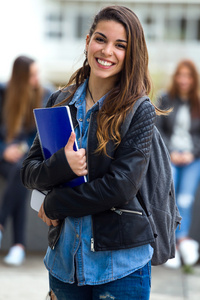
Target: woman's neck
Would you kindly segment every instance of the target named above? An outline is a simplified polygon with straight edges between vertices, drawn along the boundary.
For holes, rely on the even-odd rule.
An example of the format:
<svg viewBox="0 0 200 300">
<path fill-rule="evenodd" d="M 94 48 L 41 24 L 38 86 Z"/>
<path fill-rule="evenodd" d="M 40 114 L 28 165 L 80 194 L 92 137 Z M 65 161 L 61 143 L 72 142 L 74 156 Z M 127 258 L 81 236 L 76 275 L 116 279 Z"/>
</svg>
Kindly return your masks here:
<svg viewBox="0 0 200 300">
<path fill-rule="evenodd" d="M 110 83 L 110 81 L 106 81 L 106 79 L 96 79 L 98 80 L 93 79 L 90 77 L 88 81 L 89 95 L 91 92 L 92 99 L 93 97 L 94 102 L 96 102 L 101 98 L 113 88 L 114 84 Z"/>
<path fill-rule="evenodd" d="M 184 101 L 188 101 L 188 94 L 186 93 L 180 93 L 179 95 L 183 102 Z"/>
</svg>

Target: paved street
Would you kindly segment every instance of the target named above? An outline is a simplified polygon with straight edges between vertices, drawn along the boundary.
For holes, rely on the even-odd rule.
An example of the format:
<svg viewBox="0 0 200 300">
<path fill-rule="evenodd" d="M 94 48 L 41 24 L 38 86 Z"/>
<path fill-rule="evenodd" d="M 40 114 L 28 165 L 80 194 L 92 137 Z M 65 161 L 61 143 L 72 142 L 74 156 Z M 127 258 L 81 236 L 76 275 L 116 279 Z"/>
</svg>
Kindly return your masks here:
<svg viewBox="0 0 200 300">
<path fill-rule="evenodd" d="M 9 267 L 3 264 L 2 260 L 3 256 L 0 254 L 0 300 L 45 300 L 48 292 L 48 274 L 43 264 L 43 255 L 34 255 L 28 254 L 25 263 L 19 267 Z"/>
<path fill-rule="evenodd" d="M 200 300 L 200 265 L 196 265 L 192 270 L 191 274 L 184 273 L 182 269 L 176 270 L 172 270 L 162 266 L 152 268 L 152 287 L 151 300 Z"/>
<path fill-rule="evenodd" d="M 21 267 L 8 267 L 4 265 L 2 261 L 3 257 L 4 256 L 0 255 L 0 300 L 45 300 L 48 292 L 48 275 L 43 263 L 43 254 L 27 254 L 26 262 Z M 200 300 L 200 264 L 194 267 L 192 274 L 187 274 L 180 270 L 173 270 L 167 269 L 162 266 L 152 268 L 152 287 L 151 300 Z"/>
</svg>

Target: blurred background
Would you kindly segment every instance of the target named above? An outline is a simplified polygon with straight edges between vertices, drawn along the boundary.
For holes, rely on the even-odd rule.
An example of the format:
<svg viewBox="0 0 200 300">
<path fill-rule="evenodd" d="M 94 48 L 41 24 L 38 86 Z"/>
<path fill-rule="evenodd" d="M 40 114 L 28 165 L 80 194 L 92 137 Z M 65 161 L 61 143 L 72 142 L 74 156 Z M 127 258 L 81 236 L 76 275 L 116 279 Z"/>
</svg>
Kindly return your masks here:
<svg viewBox="0 0 200 300">
<path fill-rule="evenodd" d="M 95 13 L 103 6 L 110 4 L 117 4 L 124 5 L 131 8 L 138 16 L 143 26 L 146 36 L 150 59 L 150 70 L 154 81 L 155 89 L 163 88 L 167 85 L 169 76 L 178 60 L 185 58 L 191 58 L 197 65 L 200 69 L 200 61 L 199 57 L 200 49 L 200 1 L 198 0 L 128 0 L 121 1 L 71 0 L 9 0 L 1 2 L 0 7 L 1 15 L 0 19 L 1 41 L 0 70 L 0 81 L 6 81 L 10 74 L 12 63 L 16 56 L 23 54 L 33 57 L 37 60 L 40 66 L 42 81 L 51 82 L 57 85 L 65 83 L 70 75 L 81 63 L 83 58 L 84 40 L 91 21 Z"/>
<path fill-rule="evenodd" d="M 143 26 L 149 52 L 149 65 L 154 87 L 154 98 L 158 91 L 167 88 L 172 73 L 179 60 L 186 58 L 192 59 L 200 72 L 200 0 L 127 0 L 121 1 L 71 0 L 7 0 L 0 2 L 0 35 L 1 39 L 0 56 L 0 82 L 7 82 L 10 77 L 13 62 L 18 55 L 26 55 L 34 58 L 39 66 L 42 84 L 58 87 L 64 85 L 72 73 L 81 65 L 84 58 L 85 38 L 94 15 L 101 7 L 112 4 L 124 5 L 132 9 L 138 16 Z M 4 294 L 0 294 L 0 299 L 14 299 L 14 291 L 16 296 L 16 290 L 10 291 L 8 281 L 3 274 L 7 274 L 7 278 L 18 278 L 25 281 L 24 272 L 30 275 L 30 280 L 26 288 L 31 291 L 29 286 L 38 278 L 43 285 L 42 295 L 47 291 L 48 286 L 46 271 L 42 263 L 42 257 L 47 246 L 47 226 L 37 217 L 37 213 L 30 208 L 27 200 L 28 212 L 27 237 L 27 249 L 30 258 L 22 269 L 13 274 L 13 271 L 0 264 L 1 281 L 5 284 Z M 194 279 L 200 280 L 200 269 L 195 270 L 195 277 L 186 278 L 180 270 L 174 273 L 169 273 L 158 267 L 154 272 L 152 300 L 185 299 L 199 299 L 199 286 Z M 200 224 L 198 213 L 200 206 L 199 200 L 195 205 L 191 236 L 200 242 L 199 228 Z M 5 234 L 7 238 L 3 240 L 2 251 L 7 251 L 11 243 L 10 231 L 12 226 L 8 224 Z M 32 294 L 34 299 L 44 299 L 39 292 L 40 286 L 37 285 Z M 38 253 L 43 254 L 36 260 L 29 253 Z M 19 293 L 19 298 L 15 297 L 15 299 L 33 299 Z M 3 183 L 0 181 L 0 195 L 3 190 Z M 196 197 L 200 198 L 200 187 Z M 178 285 L 173 283 L 179 277 Z M 194 294 L 193 286 L 196 284 Z M 18 281 L 15 281 L 18 289 Z"/>
<path fill-rule="evenodd" d="M 26 55 L 34 58 L 37 62 L 39 66 L 41 80 L 44 85 L 51 85 L 57 87 L 65 84 L 74 70 L 81 65 L 84 58 L 85 38 L 95 13 L 102 7 L 109 4 L 120 4 L 131 8 L 138 16 L 144 28 L 149 53 L 150 71 L 153 80 L 154 88 L 154 97 L 156 98 L 158 91 L 166 88 L 169 82 L 171 76 L 178 61 L 184 58 L 191 58 L 197 66 L 200 71 L 200 0 L 126 0 L 122 1 L 70 0 L 9 0 L 0 2 L 0 30 L 1 34 L 0 63 L 0 82 L 7 82 L 10 77 L 13 62 L 18 55 Z M 47 228 L 37 217 L 37 213 L 29 208 L 28 224 L 27 245 L 28 250 L 38 251 L 46 249 L 47 239 L 45 239 Z M 192 226 L 195 238 L 200 241 L 200 237 L 198 232 L 199 222 L 199 217 L 194 218 Z M 8 249 L 11 242 L 10 234 L 4 234 L 9 238 L 3 239 L 2 249 Z M 3 184 L 1 184 L 0 193 L 3 191 Z M 198 208 L 194 212 L 198 212 Z"/>
</svg>

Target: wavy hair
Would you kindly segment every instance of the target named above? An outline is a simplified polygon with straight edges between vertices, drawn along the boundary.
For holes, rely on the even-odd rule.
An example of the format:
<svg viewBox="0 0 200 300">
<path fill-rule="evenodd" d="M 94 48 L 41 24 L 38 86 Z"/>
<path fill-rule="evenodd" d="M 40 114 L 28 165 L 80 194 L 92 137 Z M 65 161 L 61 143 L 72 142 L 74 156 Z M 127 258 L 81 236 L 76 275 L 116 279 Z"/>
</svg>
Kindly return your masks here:
<svg viewBox="0 0 200 300">
<path fill-rule="evenodd" d="M 40 86 L 34 89 L 30 86 L 29 82 L 30 76 L 30 67 L 35 61 L 28 57 L 24 56 L 20 56 L 15 59 L 13 64 L 12 73 L 8 85 L 6 92 L 3 110 L 3 118 L 6 130 L 6 136 L 7 142 L 12 141 L 21 132 L 22 128 L 26 131 L 32 130 L 35 126 L 35 123 L 33 115 L 33 109 L 41 106 L 41 101 L 42 97 L 41 90 Z"/>
<path fill-rule="evenodd" d="M 117 147 L 121 141 L 120 130 L 121 125 L 125 118 L 128 111 L 130 111 L 137 99 L 150 93 L 152 87 L 148 69 L 148 53 L 142 26 L 138 18 L 134 12 L 128 8 L 115 5 L 117 6 L 109 6 L 102 9 L 95 17 L 89 32 L 89 36 L 91 37 L 100 21 L 115 21 L 123 25 L 125 29 L 127 37 L 127 45 L 124 66 L 119 77 L 119 80 L 109 93 L 104 101 L 103 105 L 97 116 L 97 121 L 98 127 L 97 132 L 97 136 L 99 144 L 97 151 L 106 154 L 106 146 L 110 139 L 114 141 Z M 73 96 L 76 90 L 90 75 L 90 66 L 88 65 L 87 56 L 82 67 L 75 72 L 70 79 L 67 86 L 75 84 L 75 89 L 71 96 Z M 164 112 L 155 107 L 157 114 L 163 114 Z"/>
<path fill-rule="evenodd" d="M 196 118 L 200 117 L 200 98 L 199 91 L 200 87 L 199 80 L 199 75 L 197 69 L 195 65 L 192 61 L 188 59 L 183 59 L 185 60 L 180 61 L 177 66 L 173 75 L 172 78 L 171 86 L 169 87 L 168 92 L 171 98 L 173 98 L 178 97 L 180 93 L 178 85 L 176 81 L 176 77 L 179 73 L 181 69 L 181 68 L 185 67 L 189 70 L 193 80 L 193 83 L 189 92 L 188 97 L 191 107 L 191 112 L 192 116 Z"/>
</svg>

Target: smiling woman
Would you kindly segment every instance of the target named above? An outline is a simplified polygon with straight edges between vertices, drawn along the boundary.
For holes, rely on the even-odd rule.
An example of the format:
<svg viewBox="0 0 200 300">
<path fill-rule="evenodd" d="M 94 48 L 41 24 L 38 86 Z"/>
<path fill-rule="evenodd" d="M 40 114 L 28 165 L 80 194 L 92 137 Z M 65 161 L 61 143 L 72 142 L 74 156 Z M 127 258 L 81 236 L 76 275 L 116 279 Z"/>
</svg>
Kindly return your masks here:
<svg viewBox="0 0 200 300">
<path fill-rule="evenodd" d="M 39 213 L 40 218 L 50 226 L 49 239 L 49 246 L 45 258 L 45 264 L 49 272 L 51 288 L 59 300 L 71 299 L 96 300 L 100 299 L 137 300 L 148 300 L 150 294 L 151 260 L 153 253 L 153 249 L 150 244 L 154 239 L 149 221 L 146 224 L 147 216 L 136 196 L 144 178 L 149 160 L 156 113 L 162 113 L 149 101 L 144 101 L 133 116 L 132 109 L 139 98 L 149 94 L 151 87 L 148 69 L 148 54 L 142 26 L 134 12 L 124 6 L 109 6 L 102 9 L 95 17 L 86 39 L 85 50 L 86 57 L 82 67 L 73 74 L 66 87 L 52 95 L 47 106 L 58 105 L 69 105 L 75 130 L 65 147 L 57 152 L 48 160 L 44 162 L 38 138 L 36 138 L 28 155 L 23 164 L 22 173 L 22 179 L 25 186 L 31 189 L 50 190 L 45 199 Z M 73 188 L 68 188 L 62 184 L 76 177 L 86 175 L 87 182 Z M 73 151 L 73 145 L 76 137 L 79 147 L 77 152 Z M 127 134 L 121 139 L 123 129 L 128 127 Z"/>
<path fill-rule="evenodd" d="M 123 25 L 117 22 L 113 21 L 102 21 L 98 23 L 98 24 L 94 32 L 91 37 L 87 34 L 86 43 L 86 47 L 88 63 L 90 65 L 91 69 L 89 84 L 92 87 L 96 86 L 95 82 L 99 84 L 106 79 L 107 85 L 107 91 L 109 91 L 115 84 L 118 80 L 119 75 L 123 67 L 125 58 L 126 50 L 127 38 L 125 29 Z M 95 96 L 93 91 L 91 88 L 92 95 L 98 100 Z"/>
</svg>

